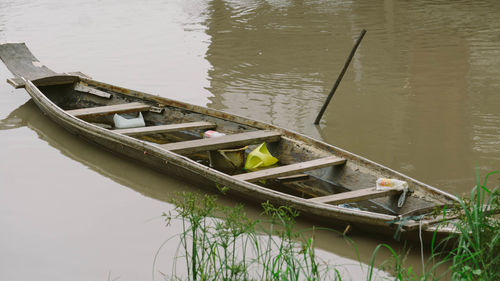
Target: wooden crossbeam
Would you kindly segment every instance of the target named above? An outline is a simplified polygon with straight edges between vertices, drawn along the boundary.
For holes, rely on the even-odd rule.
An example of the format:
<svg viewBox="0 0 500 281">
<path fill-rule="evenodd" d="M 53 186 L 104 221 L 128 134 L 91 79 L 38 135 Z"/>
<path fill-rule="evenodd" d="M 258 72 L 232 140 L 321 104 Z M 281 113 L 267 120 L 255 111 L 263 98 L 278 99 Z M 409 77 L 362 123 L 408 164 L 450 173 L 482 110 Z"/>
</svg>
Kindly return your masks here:
<svg viewBox="0 0 500 281">
<path fill-rule="evenodd" d="M 401 188 L 394 188 L 383 190 L 378 190 L 374 187 L 370 188 L 344 192 L 336 194 L 312 198 L 306 200 L 317 203 L 340 204 L 349 203 L 361 201 L 371 199 L 397 194 L 402 192 L 404 190 Z"/>
<path fill-rule="evenodd" d="M 304 174 L 303 173 L 299 174 L 295 174 L 290 176 L 286 176 L 278 177 L 275 179 L 282 183 L 285 183 L 294 182 L 308 180 L 310 176 L 308 174 Z"/>
<path fill-rule="evenodd" d="M 280 133 L 266 130 L 261 130 L 259 131 L 255 131 L 235 134 L 218 137 L 172 143 L 160 145 L 163 148 L 179 154 L 189 154 L 198 152 L 236 147 L 260 143 L 264 141 L 273 142 L 280 140 Z"/>
<path fill-rule="evenodd" d="M 20 88 L 24 88 L 25 86 L 25 80 L 19 77 L 15 77 L 13 78 L 9 78 L 8 77 L 7 82 L 11 85 L 16 89 Z"/>
<path fill-rule="evenodd" d="M 119 129 L 112 131 L 114 132 L 131 136 L 144 135 L 159 133 L 175 132 L 180 131 L 199 129 L 211 129 L 216 127 L 216 125 L 212 123 L 203 121 L 195 122 L 163 125 L 142 127 L 137 128 Z"/>
<path fill-rule="evenodd" d="M 124 113 L 144 111 L 149 110 L 150 106 L 142 103 L 136 102 L 131 103 L 121 104 L 107 106 L 103 106 L 90 108 L 86 108 L 70 110 L 66 111 L 68 113 L 74 116 L 79 118 L 95 116 L 102 115 L 109 115 L 117 113 Z"/>
<path fill-rule="evenodd" d="M 346 159 L 335 156 L 331 156 L 327 157 L 304 162 L 277 167 L 273 168 L 265 169 L 257 171 L 233 176 L 233 178 L 246 181 L 256 181 L 264 179 L 273 178 L 291 175 L 300 173 L 306 171 L 322 168 L 324 167 L 342 164 L 346 162 Z"/>
<path fill-rule="evenodd" d="M 112 95 L 106 92 L 90 87 L 85 83 L 81 82 L 78 82 L 75 86 L 75 90 L 78 91 L 82 92 L 87 93 L 101 97 L 109 99 L 113 96 Z"/>
</svg>

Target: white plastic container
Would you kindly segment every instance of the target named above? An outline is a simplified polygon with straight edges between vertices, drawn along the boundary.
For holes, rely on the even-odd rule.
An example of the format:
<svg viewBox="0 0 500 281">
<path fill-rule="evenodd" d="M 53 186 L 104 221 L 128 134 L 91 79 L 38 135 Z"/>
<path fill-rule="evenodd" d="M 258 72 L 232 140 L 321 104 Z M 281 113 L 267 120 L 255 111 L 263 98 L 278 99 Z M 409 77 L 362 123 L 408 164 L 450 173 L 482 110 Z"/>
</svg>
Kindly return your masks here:
<svg viewBox="0 0 500 281">
<path fill-rule="evenodd" d="M 407 189 L 408 187 L 408 183 L 405 181 L 400 181 L 402 180 L 383 178 L 378 178 L 376 182 L 376 189 L 379 190 L 384 190 L 396 188 L 399 189 Z"/>
<path fill-rule="evenodd" d="M 378 178 L 376 182 L 376 190 L 380 190 L 397 189 L 401 190 L 402 192 L 397 201 L 397 206 L 401 208 L 404 204 L 406 199 L 406 195 L 408 191 L 408 184 L 406 181 L 396 180 L 398 179 Z"/>
<path fill-rule="evenodd" d="M 226 134 L 211 130 L 207 130 L 209 131 L 205 131 L 203 135 L 204 138 L 211 138 L 225 136 Z"/>
<path fill-rule="evenodd" d="M 130 128 L 139 127 L 143 127 L 145 126 L 145 122 L 143 118 L 142 113 L 139 113 L 139 116 L 135 118 L 131 118 L 129 119 L 124 117 L 117 114 L 114 114 L 113 119 L 115 126 L 115 128 L 119 129 Z"/>
</svg>

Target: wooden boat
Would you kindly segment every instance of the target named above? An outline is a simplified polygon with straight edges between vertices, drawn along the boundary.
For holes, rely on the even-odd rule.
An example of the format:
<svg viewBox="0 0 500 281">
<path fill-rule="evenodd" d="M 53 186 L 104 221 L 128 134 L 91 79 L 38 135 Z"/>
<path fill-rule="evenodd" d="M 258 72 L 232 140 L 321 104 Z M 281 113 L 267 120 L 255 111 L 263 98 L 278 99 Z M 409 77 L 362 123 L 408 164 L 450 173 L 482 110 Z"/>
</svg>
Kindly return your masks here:
<svg viewBox="0 0 500 281">
<path fill-rule="evenodd" d="M 450 229 L 436 227 L 436 223 L 453 215 L 449 214 L 434 217 L 431 212 L 456 203 L 457 198 L 445 192 L 342 149 L 283 128 L 231 114 L 116 86 L 94 80 L 80 72 L 70 73 L 56 73 L 40 63 L 23 43 L 6 43 L 0 45 L 0 56 L 7 67 L 16 77 L 6 80 L 16 88 L 25 88 L 41 111 L 70 132 L 94 143 L 146 165 L 205 187 L 222 189 L 245 200 L 260 202 L 270 201 L 275 204 L 291 206 L 307 216 L 331 225 L 348 225 L 375 232 L 392 234 L 397 230 L 409 239 L 428 234 L 437 229 L 440 234 L 446 234 Z M 242 169 L 224 170 L 211 166 L 208 154 L 219 150 L 249 146 L 249 151 L 264 141 L 272 155 L 278 158 L 278 166 L 248 172 Z M 117 129 L 113 120 L 113 114 L 131 114 L 140 112 L 147 126 L 122 129 Z M 390 178 L 404 181 L 408 184 L 407 188 L 375 189 L 378 178 Z M 202 138 L 203 132 L 211 129 L 227 135 L 215 138 Z"/>
</svg>

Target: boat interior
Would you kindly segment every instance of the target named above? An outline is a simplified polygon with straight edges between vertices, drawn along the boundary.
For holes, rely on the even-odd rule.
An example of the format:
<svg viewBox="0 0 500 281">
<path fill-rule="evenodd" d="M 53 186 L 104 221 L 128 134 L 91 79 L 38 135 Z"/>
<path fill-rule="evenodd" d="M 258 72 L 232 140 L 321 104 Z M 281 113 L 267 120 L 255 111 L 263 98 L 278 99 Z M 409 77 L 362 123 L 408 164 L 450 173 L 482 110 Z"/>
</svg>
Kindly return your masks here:
<svg viewBox="0 0 500 281">
<path fill-rule="evenodd" d="M 221 171 L 237 179 L 254 183 L 258 185 L 319 203 L 338 205 L 390 215 L 418 214 L 420 210 L 426 210 L 440 202 L 438 198 L 425 198 L 414 195 L 417 184 L 411 183 L 403 206 L 398 207 L 397 202 L 403 193 L 402 189 L 376 190 L 375 185 L 377 178 L 384 174 L 371 170 L 340 152 L 319 145 L 310 139 L 276 127 L 264 127 L 260 123 L 225 113 L 182 103 L 114 86 L 77 76 L 55 76 L 32 81 L 40 91 L 55 104 L 67 113 L 100 127 L 114 132 L 141 140 L 187 157 L 199 163 Z M 267 149 L 261 158 L 269 154 L 277 159 L 277 163 L 263 168 L 245 169 L 245 159 L 264 142 Z M 207 131 L 216 131 L 219 137 L 206 137 Z"/>
</svg>

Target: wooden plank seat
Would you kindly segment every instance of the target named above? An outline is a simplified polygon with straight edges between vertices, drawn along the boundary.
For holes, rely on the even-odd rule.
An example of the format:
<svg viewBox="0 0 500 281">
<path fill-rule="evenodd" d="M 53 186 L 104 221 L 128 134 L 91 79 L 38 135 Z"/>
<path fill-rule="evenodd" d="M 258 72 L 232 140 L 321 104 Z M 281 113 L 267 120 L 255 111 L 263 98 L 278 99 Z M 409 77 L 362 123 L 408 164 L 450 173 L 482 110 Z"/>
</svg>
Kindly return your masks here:
<svg viewBox="0 0 500 281">
<path fill-rule="evenodd" d="M 259 130 L 250 132 L 228 135 L 220 137 L 200 139 L 194 140 L 171 143 L 160 145 L 163 148 L 179 154 L 190 154 L 205 151 L 215 150 L 248 145 L 260 143 L 264 141 L 273 142 L 280 140 L 280 133 L 266 130 Z"/>
<path fill-rule="evenodd" d="M 318 197 L 307 199 L 309 201 L 317 203 L 339 204 L 350 203 L 371 199 L 383 197 L 398 194 L 402 192 L 404 188 L 394 188 L 383 190 L 377 190 L 375 186 L 374 188 L 369 188 L 351 191 L 330 195 Z"/>
<path fill-rule="evenodd" d="M 211 123 L 203 121 L 193 122 L 174 124 L 163 125 L 142 127 L 137 128 L 117 129 L 112 131 L 114 132 L 131 136 L 144 135 L 159 133 L 175 132 L 180 131 L 199 129 L 211 129 L 216 127 L 216 124 Z"/>
<path fill-rule="evenodd" d="M 144 111 L 149 110 L 150 106 L 142 103 L 136 102 L 120 104 L 106 106 L 102 106 L 89 108 L 84 108 L 71 110 L 67 110 L 66 112 L 76 117 L 82 118 L 87 117 L 102 115 L 109 115 L 117 113 L 126 113 Z"/>
<path fill-rule="evenodd" d="M 233 176 L 233 178 L 246 181 L 256 181 L 264 179 L 281 177 L 286 176 L 297 174 L 306 171 L 322 168 L 324 167 L 342 164 L 346 162 L 346 159 L 335 156 L 330 156 L 322 158 L 309 161 L 303 162 L 272 168 L 265 169 L 257 171 Z"/>
</svg>

